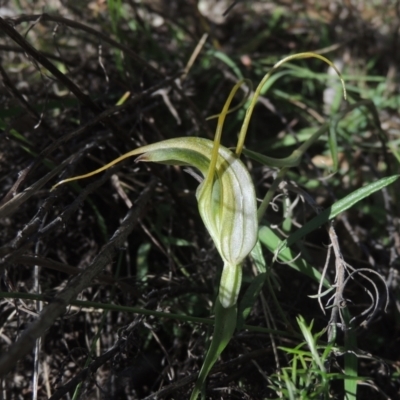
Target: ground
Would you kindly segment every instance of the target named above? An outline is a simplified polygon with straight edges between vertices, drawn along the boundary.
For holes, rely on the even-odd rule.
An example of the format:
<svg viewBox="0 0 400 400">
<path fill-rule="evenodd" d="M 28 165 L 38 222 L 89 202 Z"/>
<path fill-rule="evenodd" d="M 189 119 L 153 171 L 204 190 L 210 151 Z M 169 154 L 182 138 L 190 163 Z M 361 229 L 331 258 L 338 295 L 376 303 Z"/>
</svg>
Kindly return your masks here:
<svg viewBox="0 0 400 400">
<path fill-rule="evenodd" d="M 195 194 L 202 177 L 191 167 L 134 162 L 134 156 L 93 177 L 52 187 L 61 180 L 93 171 L 134 148 L 172 138 L 196 136 L 213 140 L 217 121 L 208 117 L 219 114 L 234 84 L 245 78 L 233 102 L 241 106 L 226 117 L 221 144 L 234 149 L 248 103 L 261 79 L 278 61 L 293 53 L 314 52 L 332 61 L 341 72 L 348 93 L 345 101 L 338 73 L 319 58 L 294 59 L 277 71 L 264 87 L 247 132 L 245 148 L 278 159 L 289 156 L 321 128 L 322 135 L 304 153 L 299 164 L 289 169 L 277 186 L 282 167 L 244 154 L 242 160 L 250 173 L 259 203 L 276 189 L 260 222 L 260 254 L 249 256 L 244 263 L 237 331 L 210 373 L 205 390 L 206 399 L 330 398 L 400 399 L 398 332 L 400 328 L 399 253 L 399 166 L 400 158 L 399 1 L 210 1 L 101 0 L 85 1 L 0 1 L 1 60 L 0 115 L 0 259 L 1 281 L 0 320 L 0 370 L 2 399 L 189 399 L 212 335 L 213 313 L 223 263 L 200 217 Z M 276 252 L 280 242 L 319 215 L 320 221 L 279 256 Z M 331 219 L 322 210 L 336 210 L 338 204 L 342 207 Z"/>
</svg>

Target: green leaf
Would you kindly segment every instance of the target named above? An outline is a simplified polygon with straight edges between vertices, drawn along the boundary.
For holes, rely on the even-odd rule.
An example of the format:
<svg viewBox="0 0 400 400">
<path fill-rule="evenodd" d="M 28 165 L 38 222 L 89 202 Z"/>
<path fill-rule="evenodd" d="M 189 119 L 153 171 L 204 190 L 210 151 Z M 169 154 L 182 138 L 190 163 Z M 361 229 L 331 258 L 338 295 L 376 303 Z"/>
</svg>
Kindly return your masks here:
<svg viewBox="0 0 400 400">
<path fill-rule="evenodd" d="M 226 53 L 216 50 L 209 50 L 209 54 L 220 60 L 225 63 L 228 67 L 230 67 L 235 74 L 238 78 L 239 79 L 243 79 L 243 75 L 239 67 L 236 62 L 229 57 Z"/>
<path fill-rule="evenodd" d="M 148 242 L 143 242 L 139 247 L 137 252 L 136 261 L 137 268 L 136 277 L 137 281 L 141 281 L 143 282 L 147 280 L 147 275 L 149 270 L 148 259 L 149 254 L 151 249 L 151 244 Z"/>
<path fill-rule="evenodd" d="M 302 157 L 309 147 L 317 141 L 321 135 L 327 131 L 329 127 L 329 123 L 325 123 L 319 128 L 303 143 L 291 153 L 288 157 L 280 158 L 281 159 L 266 156 L 260 153 L 252 151 L 247 149 L 243 149 L 243 153 L 247 156 L 260 163 L 269 166 L 277 168 L 288 168 L 295 167 L 299 165 Z"/>
<path fill-rule="evenodd" d="M 307 234 L 313 231 L 325 223 L 331 220 L 341 213 L 352 207 L 355 204 L 379 190 L 380 190 L 396 181 L 400 176 L 400 175 L 394 175 L 392 176 L 383 178 L 359 189 L 355 191 L 338 201 L 315 217 L 301 228 L 295 232 L 287 239 L 280 244 L 278 251 L 280 253 L 303 237 Z"/>
<path fill-rule="evenodd" d="M 267 273 L 261 273 L 254 278 L 245 293 L 239 305 L 238 313 L 237 326 L 237 330 L 241 330 L 245 323 L 247 318 L 265 283 L 267 277 Z"/>
<path fill-rule="evenodd" d="M 333 171 L 337 171 L 339 163 L 338 156 L 337 136 L 336 133 L 336 124 L 330 124 L 329 128 L 329 132 L 328 141 L 332 157 L 333 165 Z"/>
<path fill-rule="evenodd" d="M 351 316 L 347 306 L 340 311 L 342 315 L 345 325 L 346 323 L 345 338 L 344 337 L 345 350 L 344 361 L 346 378 L 344 380 L 344 385 L 346 400 L 357 400 L 357 388 L 358 366 L 358 360 L 355 351 L 357 351 L 357 339 L 354 325 L 351 322 Z"/>
<path fill-rule="evenodd" d="M 315 338 L 312 333 L 313 320 L 308 327 L 305 320 L 302 316 L 298 316 L 296 319 L 310 351 L 312 355 L 313 362 L 317 364 L 318 368 L 322 372 L 326 372 L 324 366 L 317 349 L 317 344 Z"/>
<path fill-rule="evenodd" d="M 293 254 L 290 248 L 286 247 L 279 252 L 278 257 L 280 260 L 292 268 L 318 282 L 319 282 L 322 276 L 320 272 L 316 269 L 307 263 L 304 259 Z M 259 230 L 259 240 L 267 249 L 273 253 L 275 253 L 277 249 L 282 242 L 280 238 L 272 231 L 272 229 L 266 226 L 262 226 Z M 328 280 L 325 278 L 323 283 L 325 287 L 330 288 L 331 286 Z"/>
<path fill-rule="evenodd" d="M 260 240 L 257 240 L 256 244 L 251 252 L 251 257 L 255 263 L 257 269 L 259 273 L 264 273 L 268 270 L 267 269 L 266 263 L 263 255 Z"/>
<path fill-rule="evenodd" d="M 215 308 L 215 322 L 213 336 L 197 381 L 194 389 L 190 398 L 190 400 L 196 400 L 208 375 L 218 358 L 229 342 L 232 337 L 236 327 L 237 309 L 236 304 L 230 308 L 226 308 L 220 303 L 219 298 L 217 298 Z"/>
</svg>

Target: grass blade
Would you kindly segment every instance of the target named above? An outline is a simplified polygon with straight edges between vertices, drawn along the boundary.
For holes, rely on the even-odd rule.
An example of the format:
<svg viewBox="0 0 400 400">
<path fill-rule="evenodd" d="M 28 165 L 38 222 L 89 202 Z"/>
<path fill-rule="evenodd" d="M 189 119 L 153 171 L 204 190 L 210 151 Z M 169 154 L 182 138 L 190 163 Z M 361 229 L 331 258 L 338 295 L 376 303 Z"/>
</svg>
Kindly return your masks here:
<svg viewBox="0 0 400 400">
<path fill-rule="evenodd" d="M 383 178 L 359 189 L 355 191 L 338 201 L 315 217 L 305 225 L 291 235 L 282 243 L 278 251 L 280 253 L 303 237 L 307 234 L 313 231 L 322 225 L 353 206 L 353 205 L 374 193 L 395 182 L 400 176 L 400 175 L 394 175 L 392 176 Z"/>
<path fill-rule="evenodd" d="M 280 260 L 288 265 L 292 268 L 318 282 L 320 281 L 322 275 L 318 270 L 310 265 L 302 258 L 297 258 L 287 246 L 279 252 L 278 257 Z M 259 239 L 262 244 L 266 247 L 273 253 L 275 252 L 282 240 L 272 231 L 272 229 L 266 226 L 262 226 L 259 230 Z M 327 279 L 324 279 L 324 287 L 330 288 L 331 286 Z"/>
</svg>

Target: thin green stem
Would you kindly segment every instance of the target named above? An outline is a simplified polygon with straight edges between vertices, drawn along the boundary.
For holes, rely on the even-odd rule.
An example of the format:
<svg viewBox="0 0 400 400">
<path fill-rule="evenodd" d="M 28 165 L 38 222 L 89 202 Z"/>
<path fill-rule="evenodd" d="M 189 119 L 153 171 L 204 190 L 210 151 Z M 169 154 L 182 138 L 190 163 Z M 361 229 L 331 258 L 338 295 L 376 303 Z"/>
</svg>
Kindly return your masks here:
<svg viewBox="0 0 400 400">
<path fill-rule="evenodd" d="M 306 141 L 298 148 L 294 150 L 290 156 L 283 158 L 275 158 L 266 156 L 257 152 L 252 151 L 247 149 L 242 149 L 245 155 L 262 164 L 277 168 L 288 168 L 295 167 L 299 165 L 302 157 L 309 147 L 317 141 L 319 137 L 329 129 L 330 124 L 327 122 L 320 127 L 317 131 L 313 133 L 311 137 Z"/>
<path fill-rule="evenodd" d="M 288 168 L 282 168 L 279 172 L 276 178 L 273 182 L 270 188 L 266 194 L 261 204 L 258 209 L 257 214 L 259 224 L 260 223 L 268 207 L 268 206 L 272 199 L 276 190 L 286 174 L 288 170 Z"/>
<path fill-rule="evenodd" d="M 220 114 L 219 113 L 218 119 L 214 141 L 214 145 L 210 162 L 209 168 L 204 184 L 205 187 L 211 185 L 214 178 L 214 174 L 219 154 L 219 148 L 221 140 L 222 135 L 222 131 L 227 113 L 228 115 L 230 105 L 237 91 L 243 83 L 243 80 L 240 80 L 232 89 L 228 97 Z"/>
<path fill-rule="evenodd" d="M 254 95 L 248 108 L 246 112 L 245 118 L 242 125 L 236 150 L 236 154 L 240 155 L 243 149 L 246 136 L 251 117 L 259 96 L 262 89 L 265 84 L 270 78 L 283 64 L 296 59 L 313 58 L 317 58 L 325 62 L 335 70 L 339 77 L 341 81 L 343 89 L 344 98 L 347 98 L 346 90 L 343 79 L 339 71 L 333 63 L 326 58 L 318 54 L 310 52 L 305 52 L 292 55 L 284 58 L 274 65 L 270 71 L 266 74 L 257 87 L 255 91 Z"/>
<path fill-rule="evenodd" d="M 136 314 L 152 316 L 159 318 L 164 318 L 177 320 L 189 323 L 196 323 L 213 326 L 215 322 L 213 319 L 194 317 L 186 315 L 155 311 L 137 307 L 130 307 L 118 305 L 86 301 L 74 300 L 68 304 L 83 308 L 90 308 L 108 310 L 112 311 L 132 313 Z M 0 298 L 14 298 L 48 302 L 57 301 L 56 298 L 49 298 L 49 296 L 29 293 L 15 292 L 0 292 Z M 279 336 L 299 338 L 302 337 L 294 333 L 285 331 L 274 330 L 262 327 L 249 325 L 244 325 L 242 329 L 250 331 L 267 334 L 273 333 Z"/>
<path fill-rule="evenodd" d="M 236 83 L 240 86 L 245 83 L 248 85 L 248 91 L 244 97 L 240 102 L 240 103 L 235 106 L 231 108 L 227 111 L 226 115 L 228 115 L 236 111 L 242 107 L 247 102 L 252 90 L 252 83 L 250 79 L 243 79 Z M 212 115 L 206 118 L 207 121 L 217 118 L 222 114 L 220 113 L 218 114 Z M 234 90 L 234 89 L 235 88 L 231 89 Z"/>
<path fill-rule="evenodd" d="M 273 303 L 276 307 L 285 324 L 286 327 L 290 327 L 291 330 L 293 330 L 292 324 L 291 324 L 281 306 L 280 302 L 276 296 L 276 294 L 273 286 L 271 280 L 271 274 L 268 274 L 266 278 L 266 283 L 268 287 L 268 291 L 270 296 L 272 297 Z"/>
<path fill-rule="evenodd" d="M 228 344 L 232 337 L 236 327 L 237 315 L 237 304 L 235 304 L 231 307 L 227 308 L 224 307 L 219 300 L 218 296 L 215 305 L 215 322 L 213 335 L 210 346 L 208 350 L 201 369 L 193 391 L 190 400 L 197 400 L 199 394 L 209 373 L 217 360 L 219 356 Z"/>
</svg>

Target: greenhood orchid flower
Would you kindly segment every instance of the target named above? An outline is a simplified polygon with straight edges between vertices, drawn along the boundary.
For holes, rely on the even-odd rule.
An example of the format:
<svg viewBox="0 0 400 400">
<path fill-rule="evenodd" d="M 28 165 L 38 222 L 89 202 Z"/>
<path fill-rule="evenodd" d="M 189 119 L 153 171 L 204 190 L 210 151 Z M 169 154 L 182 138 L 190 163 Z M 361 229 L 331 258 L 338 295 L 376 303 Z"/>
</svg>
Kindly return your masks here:
<svg viewBox="0 0 400 400">
<path fill-rule="evenodd" d="M 214 141 L 196 137 L 175 138 L 144 146 L 126 153 L 108 164 L 90 173 L 78 176 L 60 182 L 55 186 L 70 181 L 85 178 L 96 174 L 129 157 L 139 155 L 135 162 L 154 162 L 166 164 L 193 166 L 198 169 L 204 177 L 196 192 L 199 211 L 203 221 L 224 263 L 219 292 L 219 299 L 222 306 L 228 308 L 236 304 L 241 285 L 242 271 L 241 267 L 243 261 L 255 246 L 258 232 L 257 211 L 255 191 L 249 172 L 237 155 L 230 150 L 220 144 L 221 130 L 219 128 Z M 236 85 L 219 118 L 218 126 L 222 126 L 225 117 L 234 94 L 242 82 Z"/>
<path fill-rule="evenodd" d="M 200 215 L 224 263 L 220 284 L 218 297 L 215 304 L 215 321 L 213 337 L 190 399 L 196 400 L 212 367 L 230 340 L 236 328 L 237 308 L 237 301 L 242 279 L 242 263 L 256 245 L 258 230 L 258 223 L 265 211 L 273 192 L 267 193 L 257 215 L 255 190 L 248 170 L 239 158 L 242 153 L 249 123 L 258 98 L 263 87 L 274 72 L 283 64 L 291 60 L 312 57 L 320 59 L 333 67 L 340 76 L 339 72 L 333 64 L 323 56 L 313 53 L 299 53 L 285 58 L 276 64 L 262 80 L 256 89 L 245 115 L 235 153 L 220 144 L 223 126 L 226 115 L 238 107 L 230 108 L 233 97 L 243 81 L 234 86 L 220 114 L 216 116 L 218 120 L 214 141 L 195 137 L 176 138 L 144 146 L 129 152 L 93 172 L 64 180 L 56 185 L 92 176 L 129 157 L 138 156 L 135 162 L 154 162 L 166 164 L 193 166 L 198 169 L 204 178 L 197 189 L 196 194 Z M 288 168 L 297 164 L 305 151 L 325 130 L 319 130 L 287 159 L 266 158 L 254 152 L 246 152 L 249 156 L 263 163 L 280 168 L 282 176 Z M 344 95 L 346 90 L 342 79 Z"/>
<path fill-rule="evenodd" d="M 230 150 L 220 145 L 215 168 L 215 173 L 212 178 L 203 180 L 196 192 L 199 211 L 203 221 L 224 263 L 220 286 L 219 299 L 224 308 L 228 308 L 235 304 L 238 296 L 241 283 L 241 265 L 246 256 L 250 253 L 256 243 L 258 231 L 256 199 L 253 183 L 247 169 L 237 156 Z M 134 150 L 144 152 L 136 161 L 146 161 L 195 166 L 206 178 L 209 169 L 214 143 L 209 140 L 195 137 L 169 140 Z"/>
<path fill-rule="evenodd" d="M 141 147 L 125 154 L 104 166 L 90 173 L 70 178 L 60 182 L 56 185 L 79 179 L 86 178 L 105 170 L 128 157 L 137 156 L 136 162 L 153 162 L 177 165 L 187 165 L 197 168 L 204 177 L 196 192 L 200 215 L 224 263 L 220 284 L 218 296 L 215 307 L 215 322 L 213 338 L 206 356 L 196 384 L 191 396 L 193 400 L 197 399 L 199 393 L 212 367 L 230 340 L 236 328 L 237 312 L 237 300 L 241 285 L 242 275 L 242 263 L 256 244 L 258 232 L 257 210 L 255 190 L 248 170 L 239 158 L 240 153 L 235 153 L 220 144 L 222 128 L 226 115 L 230 112 L 229 107 L 236 92 L 243 82 L 239 82 L 232 90 L 218 119 L 217 129 L 214 141 L 196 137 L 176 138 Z"/>
</svg>

